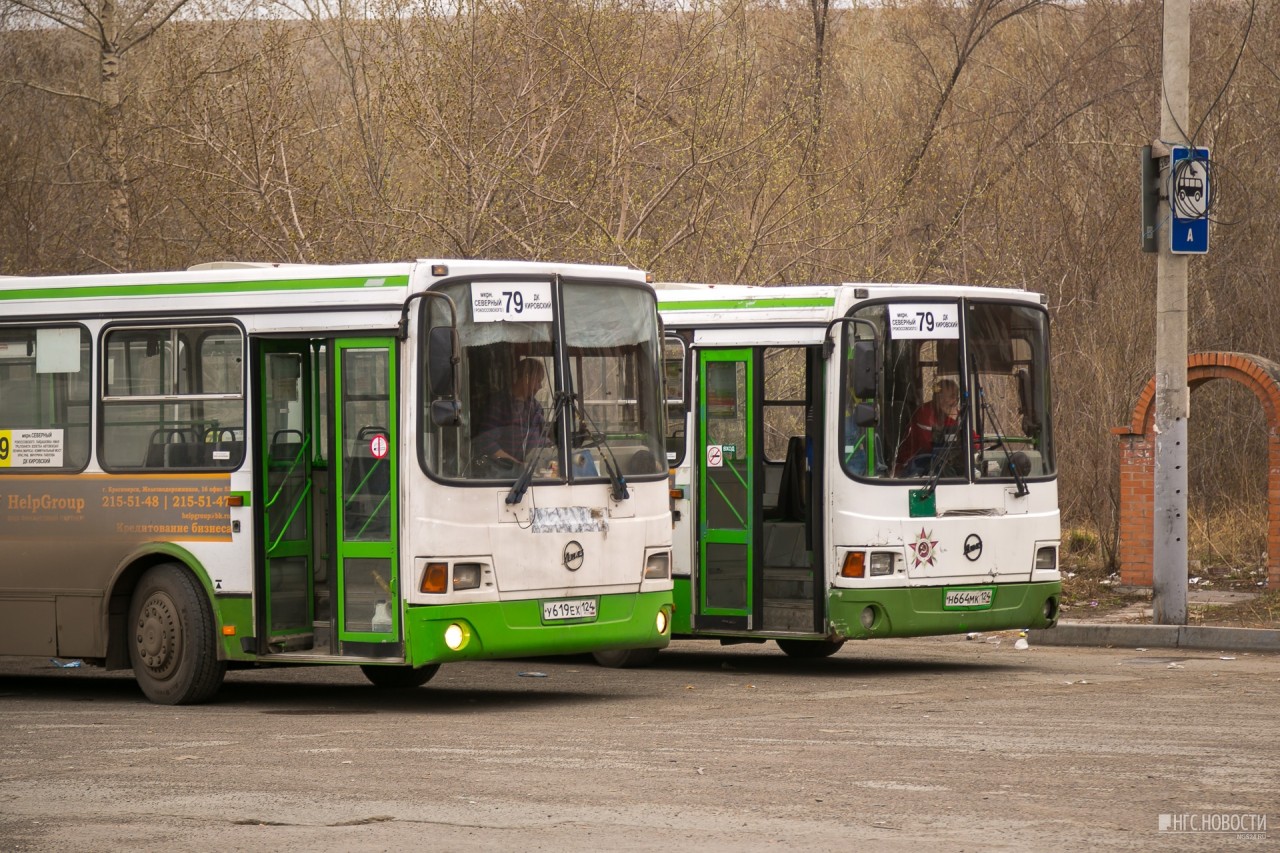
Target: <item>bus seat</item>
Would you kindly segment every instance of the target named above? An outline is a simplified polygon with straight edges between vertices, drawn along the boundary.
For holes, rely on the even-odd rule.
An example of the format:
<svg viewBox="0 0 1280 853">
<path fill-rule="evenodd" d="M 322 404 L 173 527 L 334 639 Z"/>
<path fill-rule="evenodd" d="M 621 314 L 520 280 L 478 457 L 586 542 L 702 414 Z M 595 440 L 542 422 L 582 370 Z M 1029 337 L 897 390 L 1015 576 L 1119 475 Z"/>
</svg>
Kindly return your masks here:
<svg viewBox="0 0 1280 853">
<path fill-rule="evenodd" d="M 195 444 L 195 434 L 191 429 L 184 427 L 162 427 L 154 430 L 149 439 L 143 465 L 149 468 L 186 467 L 193 466 L 191 449 Z"/>
<path fill-rule="evenodd" d="M 778 502 L 776 508 L 766 513 L 766 519 L 785 521 L 805 521 L 805 477 L 806 455 L 805 440 L 803 436 L 792 436 L 789 440 L 779 488 Z"/>
</svg>

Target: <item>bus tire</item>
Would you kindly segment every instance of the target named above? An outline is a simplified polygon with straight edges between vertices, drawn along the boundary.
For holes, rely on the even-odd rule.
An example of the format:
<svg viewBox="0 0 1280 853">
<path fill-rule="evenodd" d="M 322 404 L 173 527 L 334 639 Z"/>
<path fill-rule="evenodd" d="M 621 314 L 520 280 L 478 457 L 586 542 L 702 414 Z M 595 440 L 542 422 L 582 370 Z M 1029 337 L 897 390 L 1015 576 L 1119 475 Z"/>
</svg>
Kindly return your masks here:
<svg viewBox="0 0 1280 853">
<path fill-rule="evenodd" d="M 379 689 L 408 689 L 422 686 L 432 679 L 439 669 L 439 663 L 421 667 L 362 665 L 361 670 L 370 683 Z"/>
<path fill-rule="evenodd" d="M 776 643 L 783 652 L 790 657 L 801 659 L 818 659 L 828 657 L 836 653 L 842 646 L 845 641 L 817 640 L 803 640 L 777 639 Z"/>
<path fill-rule="evenodd" d="M 659 649 L 655 648 L 642 648 L 638 649 L 632 649 L 597 651 L 592 653 L 593 657 L 598 665 L 610 668 L 637 668 L 649 666 L 657 660 Z"/>
<path fill-rule="evenodd" d="M 177 564 L 161 564 L 146 570 L 133 592 L 130 605 L 127 644 L 134 675 L 142 691 L 152 702 L 169 705 L 193 704 L 206 701 L 216 693 L 225 675 L 226 661 L 219 660 L 212 611 L 202 588 L 190 572 Z"/>
</svg>

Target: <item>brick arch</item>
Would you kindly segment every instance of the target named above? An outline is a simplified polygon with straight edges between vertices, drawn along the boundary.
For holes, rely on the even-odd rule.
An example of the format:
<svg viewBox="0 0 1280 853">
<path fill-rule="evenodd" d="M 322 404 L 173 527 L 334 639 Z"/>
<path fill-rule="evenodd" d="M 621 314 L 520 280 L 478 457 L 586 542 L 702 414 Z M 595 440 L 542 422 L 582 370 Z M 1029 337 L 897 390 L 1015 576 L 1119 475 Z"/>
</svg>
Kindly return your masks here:
<svg viewBox="0 0 1280 853">
<path fill-rule="evenodd" d="M 1118 559 L 1122 584 L 1132 586 L 1152 586 L 1154 501 L 1155 413 L 1155 380 L 1153 376 L 1138 397 L 1128 426 L 1113 429 L 1121 444 Z M 1261 403 L 1268 425 L 1267 452 L 1268 480 L 1267 550 L 1268 588 L 1280 588 L 1280 364 L 1256 355 L 1226 352 L 1193 353 L 1188 359 L 1187 382 L 1191 390 L 1213 379 L 1230 379 L 1248 388 Z"/>
</svg>

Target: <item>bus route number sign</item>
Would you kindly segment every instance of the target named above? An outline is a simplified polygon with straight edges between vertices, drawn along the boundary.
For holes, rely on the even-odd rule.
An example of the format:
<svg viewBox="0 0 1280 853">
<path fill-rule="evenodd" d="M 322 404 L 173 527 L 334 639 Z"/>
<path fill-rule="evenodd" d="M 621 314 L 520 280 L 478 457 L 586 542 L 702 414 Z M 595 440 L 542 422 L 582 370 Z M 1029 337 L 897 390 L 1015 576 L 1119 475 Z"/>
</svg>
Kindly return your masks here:
<svg viewBox="0 0 1280 853">
<path fill-rule="evenodd" d="M 0 429 L 0 468 L 58 468 L 63 466 L 64 448 L 64 435 L 62 429 Z"/>
<path fill-rule="evenodd" d="M 890 338 L 895 340 L 912 339 L 959 339 L 958 305 L 954 303 L 900 303 L 889 305 Z"/>
<path fill-rule="evenodd" d="M 506 282 L 476 282 L 472 284 L 472 313 L 474 322 L 551 322 L 553 314 L 550 282 Z"/>
</svg>

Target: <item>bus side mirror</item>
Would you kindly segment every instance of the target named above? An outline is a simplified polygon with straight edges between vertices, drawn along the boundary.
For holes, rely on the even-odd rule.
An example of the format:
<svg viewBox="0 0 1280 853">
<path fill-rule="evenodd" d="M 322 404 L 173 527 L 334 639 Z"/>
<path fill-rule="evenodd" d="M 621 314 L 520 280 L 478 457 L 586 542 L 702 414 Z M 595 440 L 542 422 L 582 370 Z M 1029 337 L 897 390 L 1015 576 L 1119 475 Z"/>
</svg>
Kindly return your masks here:
<svg viewBox="0 0 1280 853">
<path fill-rule="evenodd" d="M 454 328 L 447 326 L 438 326 L 430 329 L 428 341 L 429 390 L 432 398 L 452 398 L 457 396 L 454 378 L 457 348 L 457 334 Z"/>
<path fill-rule="evenodd" d="M 430 418 L 436 426 L 456 426 L 461 424 L 461 404 L 457 397 L 456 376 L 455 366 L 458 360 L 458 342 L 456 328 L 449 326 L 439 326 L 429 329 L 427 345 L 428 385 L 431 399 Z"/>
<path fill-rule="evenodd" d="M 874 399 L 878 390 L 878 349 L 875 341 L 867 340 L 861 340 L 854 343 L 854 347 L 851 383 L 853 392 L 856 397 L 863 399 Z"/>
<path fill-rule="evenodd" d="M 856 426 L 860 428 L 867 428 L 876 426 L 878 422 L 878 416 L 876 408 L 873 403 L 861 402 L 855 405 L 853 411 L 853 419 Z"/>
</svg>

